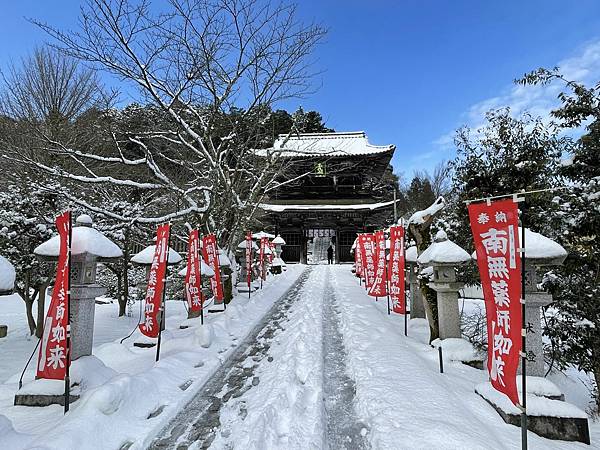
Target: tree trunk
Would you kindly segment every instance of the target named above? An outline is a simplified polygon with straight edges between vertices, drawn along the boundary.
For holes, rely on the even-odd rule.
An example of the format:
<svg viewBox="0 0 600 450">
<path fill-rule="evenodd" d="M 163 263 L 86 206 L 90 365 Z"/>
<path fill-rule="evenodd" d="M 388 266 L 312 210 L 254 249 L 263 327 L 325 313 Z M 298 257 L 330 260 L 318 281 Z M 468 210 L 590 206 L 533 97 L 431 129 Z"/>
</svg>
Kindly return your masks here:
<svg viewBox="0 0 600 450">
<path fill-rule="evenodd" d="M 437 301 L 437 295 L 435 291 L 428 286 L 429 279 L 421 279 L 419 284 L 422 294 L 423 301 L 430 329 L 430 343 L 439 338 L 439 327 Z M 430 227 L 431 223 L 429 220 L 422 224 L 409 224 L 408 230 L 411 237 L 415 240 L 418 256 L 431 244 Z"/>
<path fill-rule="evenodd" d="M 48 283 L 44 283 L 38 287 L 37 300 L 38 305 L 37 314 L 37 324 L 35 334 L 38 338 L 42 337 L 43 333 L 45 318 L 45 307 L 46 291 L 48 287 Z"/>
<path fill-rule="evenodd" d="M 129 228 L 125 228 L 124 235 L 123 258 L 123 262 L 121 270 L 122 287 L 119 291 L 119 317 L 126 315 L 126 309 L 129 296 L 128 268 L 130 252 L 129 247 L 130 243 L 129 239 L 130 233 Z"/>
</svg>

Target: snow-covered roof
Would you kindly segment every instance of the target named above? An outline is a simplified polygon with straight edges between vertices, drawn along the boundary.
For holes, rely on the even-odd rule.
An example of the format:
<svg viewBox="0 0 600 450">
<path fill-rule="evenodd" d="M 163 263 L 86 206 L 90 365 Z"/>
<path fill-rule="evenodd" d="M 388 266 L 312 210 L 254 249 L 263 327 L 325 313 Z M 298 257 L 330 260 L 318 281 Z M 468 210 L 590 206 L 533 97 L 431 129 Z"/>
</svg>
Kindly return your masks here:
<svg viewBox="0 0 600 450">
<path fill-rule="evenodd" d="M 142 250 L 131 258 L 131 261 L 138 264 L 148 265 L 152 264 L 156 246 L 154 245 L 150 245 Z M 168 264 L 175 264 L 179 263 L 182 259 L 181 255 L 171 248 L 169 248 Z"/>
<path fill-rule="evenodd" d="M 267 238 L 271 239 L 275 238 L 275 235 L 268 233 L 264 231 L 262 231 L 252 234 L 252 238 L 255 239 Z"/>
<path fill-rule="evenodd" d="M 415 212 L 408 220 L 408 224 L 414 223 L 415 224 L 422 224 L 426 222 L 429 218 L 431 216 L 435 214 L 441 210 L 445 205 L 445 201 L 443 197 L 439 197 L 434 203 L 424 210 Z"/>
<path fill-rule="evenodd" d="M 80 223 L 85 223 L 85 225 L 72 227 L 72 255 L 78 255 L 86 253 L 96 256 L 99 260 L 106 259 L 121 258 L 123 254 L 120 248 L 103 234 L 97 230 L 91 227 L 90 223 L 77 221 Z M 60 243 L 60 239 L 58 234 L 34 249 L 34 254 L 38 256 L 45 257 L 57 258 L 59 254 Z"/>
<path fill-rule="evenodd" d="M 343 204 L 318 204 L 314 205 L 300 204 L 260 204 L 259 207 L 266 211 L 279 212 L 294 210 L 327 210 L 325 211 L 334 210 L 373 210 L 393 205 L 394 201 L 392 201 L 377 203 Z"/>
<path fill-rule="evenodd" d="M 327 157 L 372 155 L 394 151 L 395 145 L 377 146 L 370 144 L 364 131 L 352 132 L 314 133 L 305 133 L 293 135 L 282 134 L 278 136 L 274 143 L 273 148 L 267 149 L 255 150 L 255 154 L 262 156 L 266 156 L 271 154 L 289 158 L 294 157 L 304 157 L 327 156 Z"/>
<path fill-rule="evenodd" d="M 200 267 L 201 275 L 207 277 L 211 277 L 215 275 L 215 274 L 214 270 L 210 266 L 206 264 L 202 258 L 198 258 L 200 259 Z M 177 273 L 181 276 L 186 276 L 187 269 L 187 265 Z"/>
<path fill-rule="evenodd" d="M 0 292 L 5 291 L 13 291 L 14 285 L 16 274 L 14 266 L 5 258 L 0 255 Z"/>
<path fill-rule="evenodd" d="M 467 252 L 459 246 L 448 239 L 445 231 L 439 230 L 436 235 L 433 243 L 418 256 L 417 260 L 419 263 L 424 265 L 443 264 L 458 264 L 470 261 L 471 258 Z"/>
<path fill-rule="evenodd" d="M 567 256 L 567 252 L 561 245 L 549 238 L 538 233 L 531 231 L 529 228 L 525 228 L 525 256 L 526 260 L 536 260 L 541 263 L 554 264 L 561 264 Z M 519 246 L 521 243 L 521 238 L 522 230 L 520 226 L 518 229 L 518 238 Z M 471 256 L 476 260 L 476 252 L 473 252 Z"/>
<path fill-rule="evenodd" d="M 272 241 L 273 244 L 280 245 L 286 245 L 286 243 L 284 239 L 278 234 Z"/>
</svg>

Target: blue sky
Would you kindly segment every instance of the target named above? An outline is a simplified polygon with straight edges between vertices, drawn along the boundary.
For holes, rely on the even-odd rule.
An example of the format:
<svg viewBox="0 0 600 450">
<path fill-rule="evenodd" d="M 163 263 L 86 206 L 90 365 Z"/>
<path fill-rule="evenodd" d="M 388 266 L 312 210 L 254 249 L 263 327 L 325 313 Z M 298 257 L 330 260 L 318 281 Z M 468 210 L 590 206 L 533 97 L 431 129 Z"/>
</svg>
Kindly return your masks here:
<svg viewBox="0 0 600 450">
<path fill-rule="evenodd" d="M 398 147 L 393 162 L 397 172 L 404 172 L 409 179 L 415 169 L 430 169 L 439 161 L 453 156 L 451 141 L 453 131 L 463 124 L 474 126 L 481 124 L 483 114 L 488 108 L 508 105 L 518 112 L 527 109 L 544 116 L 555 102 L 556 88 L 524 88 L 513 85 L 512 80 L 535 68 L 560 65 L 577 79 L 587 82 L 600 80 L 600 2 L 593 0 L 564 1 L 540 0 L 494 2 L 479 0 L 400 0 L 396 1 L 360 0 L 305 0 L 298 2 L 300 14 L 307 19 L 314 19 L 330 29 L 326 41 L 316 52 L 317 69 L 324 71 L 316 81 L 320 89 L 310 98 L 288 102 L 282 106 L 294 111 L 298 106 L 321 111 L 328 125 L 340 131 L 365 130 L 373 144 L 394 144 Z M 0 68 L 11 58 L 18 58 L 44 39 L 44 35 L 23 18 L 34 17 L 59 26 L 73 27 L 77 19 L 79 0 L 52 1 L 20 0 L 3 2 L 0 18 Z"/>
</svg>

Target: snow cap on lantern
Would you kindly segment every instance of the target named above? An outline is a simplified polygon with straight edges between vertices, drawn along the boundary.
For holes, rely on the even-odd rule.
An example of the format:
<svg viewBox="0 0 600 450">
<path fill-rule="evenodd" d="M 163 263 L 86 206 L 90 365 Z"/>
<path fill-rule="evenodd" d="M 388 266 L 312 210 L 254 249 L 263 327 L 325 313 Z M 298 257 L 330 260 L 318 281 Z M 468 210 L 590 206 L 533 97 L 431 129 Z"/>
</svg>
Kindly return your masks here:
<svg viewBox="0 0 600 450">
<path fill-rule="evenodd" d="M 245 250 L 247 245 L 246 240 L 243 240 L 238 244 L 237 249 L 241 250 Z M 257 250 L 259 250 L 259 248 L 256 242 L 252 241 L 252 249 L 256 251 Z"/>
<path fill-rule="evenodd" d="M 131 258 L 131 262 L 141 265 L 151 266 L 154 256 L 156 244 L 148 246 L 136 254 Z M 180 254 L 170 247 L 169 246 L 168 261 L 168 265 L 172 265 L 177 264 L 183 260 Z"/>
<path fill-rule="evenodd" d="M 16 274 L 14 266 L 5 258 L 0 255 L 0 295 L 7 294 L 11 293 L 13 291 Z"/>
<path fill-rule="evenodd" d="M 213 268 L 208 265 L 204 262 L 203 258 L 199 258 L 200 265 L 200 269 L 202 277 L 211 277 L 215 275 Z M 178 275 L 182 276 L 186 276 L 187 271 L 187 267 L 183 267 L 178 273 Z"/>
<path fill-rule="evenodd" d="M 434 241 L 417 259 L 418 263 L 428 266 L 454 266 L 463 264 L 470 261 L 471 258 L 467 252 L 455 243 L 449 240 L 445 231 L 439 230 L 436 235 Z"/>
<path fill-rule="evenodd" d="M 257 239 L 266 238 L 271 239 L 275 238 L 275 235 L 268 233 L 264 231 L 261 231 L 259 232 L 251 234 L 253 239 Z"/>
<path fill-rule="evenodd" d="M 561 265 L 567 256 L 567 251 L 559 244 L 553 240 L 539 233 L 531 231 L 529 228 L 525 228 L 525 256 L 526 264 L 540 267 L 552 265 Z M 519 245 L 521 245 L 522 229 L 523 228 L 519 227 L 518 236 Z M 476 260 L 476 252 L 473 252 L 472 258 Z"/>
<path fill-rule="evenodd" d="M 87 254 L 93 257 L 98 261 L 110 262 L 123 256 L 121 249 L 113 242 L 102 233 L 93 228 L 93 223 L 91 217 L 85 213 L 77 217 L 75 224 L 72 230 L 72 240 L 71 253 L 74 258 L 77 255 Z M 60 237 L 56 235 L 38 246 L 34 250 L 35 255 L 44 260 L 57 260 L 60 248 Z"/>
</svg>

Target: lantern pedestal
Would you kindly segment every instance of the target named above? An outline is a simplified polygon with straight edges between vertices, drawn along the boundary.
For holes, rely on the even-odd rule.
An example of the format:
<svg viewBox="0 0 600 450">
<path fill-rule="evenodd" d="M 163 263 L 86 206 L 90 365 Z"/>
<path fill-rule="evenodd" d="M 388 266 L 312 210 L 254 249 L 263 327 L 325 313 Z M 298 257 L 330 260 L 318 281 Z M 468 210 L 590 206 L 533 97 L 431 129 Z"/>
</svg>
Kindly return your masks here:
<svg viewBox="0 0 600 450">
<path fill-rule="evenodd" d="M 527 405 L 528 415 L 527 426 L 528 430 L 548 439 L 581 442 L 590 445 L 590 435 L 587 414 L 576 407 L 563 401 L 540 397 L 527 392 Z M 519 427 L 521 426 L 521 411 L 502 393 L 495 390 L 490 383 L 486 382 L 475 386 L 475 392 L 490 404 L 498 413 L 506 423 Z M 518 385 L 521 377 L 517 377 Z"/>
<path fill-rule="evenodd" d="M 435 281 L 428 284 L 432 289 L 436 291 L 437 295 L 437 299 L 439 326 L 439 333 L 440 339 L 455 338 L 461 338 L 460 317 L 458 305 L 458 292 L 465 284 L 458 282 L 443 282 Z M 454 272 L 454 267 L 449 268 Z M 434 266 L 434 273 L 436 271 Z"/>
<path fill-rule="evenodd" d="M 95 305 L 95 298 L 105 293 L 106 289 L 99 285 L 94 284 L 90 285 L 74 285 L 71 289 L 71 356 L 72 362 L 83 356 L 88 356 L 92 354 L 93 340 L 93 332 L 89 332 L 94 329 Z"/>
</svg>

